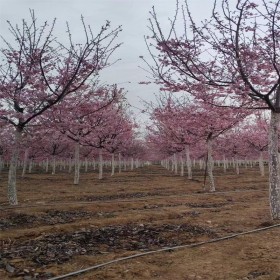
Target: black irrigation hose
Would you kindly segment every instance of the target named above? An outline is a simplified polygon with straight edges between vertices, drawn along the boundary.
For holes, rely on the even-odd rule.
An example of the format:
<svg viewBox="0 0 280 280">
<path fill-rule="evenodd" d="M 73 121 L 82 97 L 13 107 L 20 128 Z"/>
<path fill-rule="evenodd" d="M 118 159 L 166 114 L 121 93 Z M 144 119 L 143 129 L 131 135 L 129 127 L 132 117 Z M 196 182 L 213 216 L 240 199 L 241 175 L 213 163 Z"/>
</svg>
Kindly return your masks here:
<svg viewBox="0 0 280 280">
<path fill-rule="evenodd" d="M 30 205 L 26 205 L 6 206 L 1 206 L 0 204 L 0 210 L 12 210 L 28 208 L 50 207 L 58 205 L 69 205 L 73 204 L 78 205 L 84 205 L 98 203 L 114 203 L 112 202 L 118 203 L 135 202 L 148 200 L 155 199 L 161 199 L 179 197 L 195 196 L 206 195 L 215 195 L 232 193 L 261 192 L 267 192 L 267 190 L 247 189 L 248 190 L 243 190 L 223 191 L 215 192 L 195 193 L 183 194 L 173 195 L 169 195 L 155 196 L 151 197 L 151 196 L 144 197 L 132 199 L 112 200 L 104 200 L 82 201 L 77 201 L 50 203 L 45 203 L 47 204 L 42 203 L 34 205 L 34 204 Z"/>
<path fill-rule="evenodd" d="M 47 279 L 50 280 L 55 280 L 64 279 L 68 277 L 76 276 L 83 273 L 103 267 L 116 263 L 123 261 L 140 257 L 153 254 L 158 253 L 184 248 L 191 248 L 198 247 L 202 245 L 207 244 L 214 243 L 238 237 L 240 236 L 267 230 L 278 227 L 280 227 L 280 224 L 276 224 L 271 226 L 270 226 L 252 230 L 226 236 L 219 238 L 209 240 L 193 244 L 181 245 L 172 247 L 168 247 L 156 250 L 149 251 L 142 253 L 137 254 L 113 260 L 103 263 L 92 266 L 63 275 L 58 276 L 51 278 Z"/>
</svg>

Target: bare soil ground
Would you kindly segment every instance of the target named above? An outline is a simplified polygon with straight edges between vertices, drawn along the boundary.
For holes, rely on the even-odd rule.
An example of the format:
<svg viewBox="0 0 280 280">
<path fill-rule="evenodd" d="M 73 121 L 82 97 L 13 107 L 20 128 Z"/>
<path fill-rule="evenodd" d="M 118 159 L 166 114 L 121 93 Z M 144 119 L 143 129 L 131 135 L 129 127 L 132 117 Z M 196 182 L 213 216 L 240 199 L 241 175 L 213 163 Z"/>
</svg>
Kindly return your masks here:
<svg viewBox="0 0 280 280">
<path fill-rule="evenodd" d="M 241 175 L 235 175 L 232 169 L 225 174 L 218 168 L 214 169 L 217 182 L 217 190 L 215 194 L 202 191 L 203 179 L 203 171 L 195 169 L 193 180 L 177 176 L 157 165 L 153 165 L 121 173 L 110 178 L 109 171 L 103 180 L 98 180 L 96 172 L 82 173 L 80 185 L 74 187 L 72 175 L 62 171 L 55 175 L 45 174 L 39 171 L 18 179 L 18 196 L 20 205 L 16 207 L 9 207 L 6 202 L 6 173 L 0 175 L 0 240 L 1 244 L 0 261 L 0 279 L 47 279 L 125 256 L 167 247 L 195 243 L 280 223 L 280 221 L 270 221 L 267 178 L 260 175 L 257 167 L 241 168 Z M 186 248 L 158 253 L 120 262 L 80 275 L 72 279 L 175 279 L 259 279 L 280 279 L 280 227 L 194 248 Z"/>
</svg>

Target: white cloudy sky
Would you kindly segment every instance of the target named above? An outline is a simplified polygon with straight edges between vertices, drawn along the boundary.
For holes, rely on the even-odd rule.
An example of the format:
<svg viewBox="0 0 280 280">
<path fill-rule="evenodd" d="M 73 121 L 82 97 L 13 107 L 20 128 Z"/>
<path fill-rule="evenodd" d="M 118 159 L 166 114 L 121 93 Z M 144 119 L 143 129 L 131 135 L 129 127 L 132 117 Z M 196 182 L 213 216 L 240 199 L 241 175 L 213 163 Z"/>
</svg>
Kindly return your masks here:
<svg viewBox="0 0 280 280">
<path fill-rule="evenodd" d="M 79 36 L 82 32 L 80 21 L 80 15 L 84 16 L 86 23 L 97 29 L 108 20 L 115 26 L 122 25 L 123 30 L 118 39 L 123 45 L 114 54 L 115 59 L 120 58 L 121 60 L 102 74 L 103 82 L 111 84 L 118 83 L 128 91 L 127 97 L 130 104 L 137 107 L 144 108 L 139 99 L 148 100 L 154 100 L 153 94 L 158 92 L 158 87 L 155 85 L 146 86 L 137 84 L 141 81 L 146 80 L 146 73 L 138 66 L 144 66 L 139 56 L 143 55 L 147 59 L 149 56 L 143 39 L 144 35 L 149 35 L 148 24 L 149 12 L 154 5 L 162 26 L 168 28 L 168 17 L 173 17 L 175 10 L 175 0 L 0 0 L 0 33 L 5 37 L 8 28 L 6 20 L 10 20 L 13 23 L 20 23 L 21 19 L 29 17 L 29 9 L 34 9 L 37 17 L 42 22 L 46 20 L 50 21 L 57 17 L 56 32 L 59 36 L 65 36 L 65 22 L 68 21 L 74 36 Z M 213 0 L 189 0 L 194 16 L 200 18 L 210 13 Z M 145 115 L 141 115 L 139 110 L 135 109 L 139 119 L 145 119 Z"/>
</svg>

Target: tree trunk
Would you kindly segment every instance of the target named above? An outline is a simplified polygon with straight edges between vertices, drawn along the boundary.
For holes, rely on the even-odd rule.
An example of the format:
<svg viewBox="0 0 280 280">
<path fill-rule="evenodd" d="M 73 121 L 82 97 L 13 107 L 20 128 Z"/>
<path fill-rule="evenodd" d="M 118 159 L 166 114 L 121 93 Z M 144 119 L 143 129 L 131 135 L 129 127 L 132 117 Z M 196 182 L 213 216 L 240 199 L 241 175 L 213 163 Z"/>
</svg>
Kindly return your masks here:
<svg viewBox="0 0 280 280">
<path fill-rule="evenodd" d="M 111 176 L 114 176 L 115 172 L 115 155 L 116 154 L 112 153 L 111 164 Z"/>
<path fill-rule="evenodd" d="M 19 152 L 20 145 L 22 133 L 22 129 L 21 129 L 17 127 L 15 131 L 15 139 L 14 148 L 12 152 L 9 169 L 8 180 L 8 200 L 11 206 L 12 205 L 17 205 L 18 203 L 17 197 L 16 180 L 16 175 L 17 167 Z"/>
<path fill-rule="evenodd" d="M 87 174 L 88 170 L 88 158 L 85 158 L 85 171 Z"/>
<path fill-rule="evenodd" d="M 248 160 L 246 159 L 242 162 L 244 162 L 245 169 L 249 168 L 248 167 Z"/>
<path fill-rule="evenodd" d="M 233 157 L 231 160 L 231 164 L 230 164 L 234 170 L 235 168 L 235 161 Z"/>
<path fill-rule="evenodd" d="M 59 170 L 62 171 L 63 169 L 63 163 L 60 159 L 59 164 Z"/>
<path fill-rule="evenodd" d="M 212 148 L 212 140 L 210 136 L 207 141 L 207 152 L 208 156 L 207 165 L 208 174 L 210 186 L 209 190 L 211 191 L 209 192 L 214 192 L 215 190 L 215 185 L 213 173 L 213 165 Z"/>
<path fill-rule="evenodd" d="M 102 149 L 99 149 L 99 172 L 98 179 L 103 179 L 103 158 Z"/>
<path fill-rule="evenodd" d="M 68 163 L 68 173 L 71 173 L 72 171 L 72 160 L 70 159 Z"/>
<path fill-rule="evenodd" d="M 124 159 L 124 171 L 127 171 L 127 161 L 128 160 Z"/>
<path fill-rule="evenodd" d="M 118 170 L 120 174 L 121 172 L 122 163 L 121 160 L 121 153 L 119 153 L 118 156 Z"/>
<path fill-rule="evenodd" d="M 166 166 L 167 170 L 170 170 L 170 158 L 167 158 L 166 161 Z"/>
<path fill-rule="evenodd" d="M 52 175 L 55 175 L 56 171 L 56 160 L 55 156 L 53 156 L 52 163 Z"/>
<path fill-rule="evenodd" d="M 188 179 L 192 179 L 192 165 L 190 157 L 190 152 L 189 145 L 187 145 L 186 148 L 186 155 L 187 167 L 188 175 Z"/>
<path fill-rule="evenodd" d="M 48 173 L 49 165 L 49 161 L 47 157 L 45 165 L 45 172 Z"/>
<path fill-rule="evenodd" d="M 175 153 L 173 157 L 174 163 L 174 172 L 177 176 L 178 172 L 178 165 L 177 156 Z"/>
<path fill-rule="evenodd" d="M 263 153 L 261 150 L 259 160 L 259 165 L 261 176 L 265 176 L 264 164 L 263 159 Z"/>
<path fill-rule="evenodd" d="M 271 111 L 271 116 L 269 136 L 269 186 L 270 208 L 272 219 L 280 219 L 280 175 L 278 153 L 278 128 L 280 121 L 280 113 L 275 113 L 277 112 Z"/>
<path fill-rule="evenodd" d="M 180 157 L 180 161 L 181 167 L 180 176 L 184 176 L 184 160 L 182 154 Z"/>
<path fill-rule="evenodd" d="M 135 158 L 131 157 L 131 161 L 130 168 L 131 172 L 134 168 L 134 159 Z"/>
<path fill-rule="evenodd" d="M 239 161 L 236 159 L 234 160 L 235 164 L 236 174 L 239 175 L 240 173 L 239 165 Z"/>
<path fill-rule="evenodd" d="M 28 158 L 29 153 L 29 149 L 26 149 L 24 155 L 24 157 L 23 168 L 21 177 L 24 177 L 26 173 Z"/>
<path fill-rule="evenodd" d="M 199 160 L 199 167 L 201 171 L 203 168 L 203 161 L 201 160 Z"/>
<path fill-rule="evenodd" d="M 33 163 L 32 159 L 30 159 L 29 164 L 28 174 L 29 173 L 33 172 L 32 171 Z"/>
<path fill-rule="evenodd" d="M 79 184 L 80 172 L 80 157 L 79 159 L 80 151 L 80 146 L 79 142 L 76 142 L 75 145 L 75 155 L 74 162 L 75 166 L 74 179 L 74 185 L 78 185 Z"/>
<path fill-rule="evenodd" d="M 225 156 L 223 156 L 223 170 L 225 174 L 227 170 L 227 162 Z"/>
<path fill-rule="evenodd" d="M 175 168 L 174 156 L 171 160 L 171 172 L 174 172 Z"/>
</svg>

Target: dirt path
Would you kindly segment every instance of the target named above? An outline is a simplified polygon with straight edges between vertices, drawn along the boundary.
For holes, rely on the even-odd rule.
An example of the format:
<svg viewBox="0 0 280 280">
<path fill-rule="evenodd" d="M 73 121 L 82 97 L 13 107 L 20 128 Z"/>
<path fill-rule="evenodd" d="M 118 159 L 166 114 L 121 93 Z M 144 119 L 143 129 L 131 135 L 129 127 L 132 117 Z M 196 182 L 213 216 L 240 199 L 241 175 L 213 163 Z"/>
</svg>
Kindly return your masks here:
<svg viewBox="0 0 280 280">
<path fill-rule="evenodd" d="M 270 219 L 266 179 L 259 175 L 257 168 L 242 169 L 239 176 L 235 175 L 233 170 L 226 173 L 216 167 L 217 194 L 202 192 L 203 170 L 194 170 L 194 180 L 188 180 L 184 177 L 176 176 L 159 166 L 146 166 L 133 171 L 118 174 L 114 177 L 109 177 L 109 171 L 104 180 L 98 180 L 95 171 L 82 175 L 81 185 L 74 186 L 70 175 L 62 172 L 55 175 L 37 173 L 28 175 L 23 179 L 19 179 L 19 207 L 10 208 L 5 201 L 5 180 L 0 181 L 1 198 L 0 203 L 1 210 L 0 233 L 1 244 L 0 279 L 46 279 L 117 258 L 166 247 L 194 243 L 248 230 L 273 225 Z M 200 247 L 156 254 L 115 264 L 80 276 L 75 279 L 274 279 L 280 279 L 280 245 L 279 228 L 213 244 L 204 245 Z"/>
</svg>

